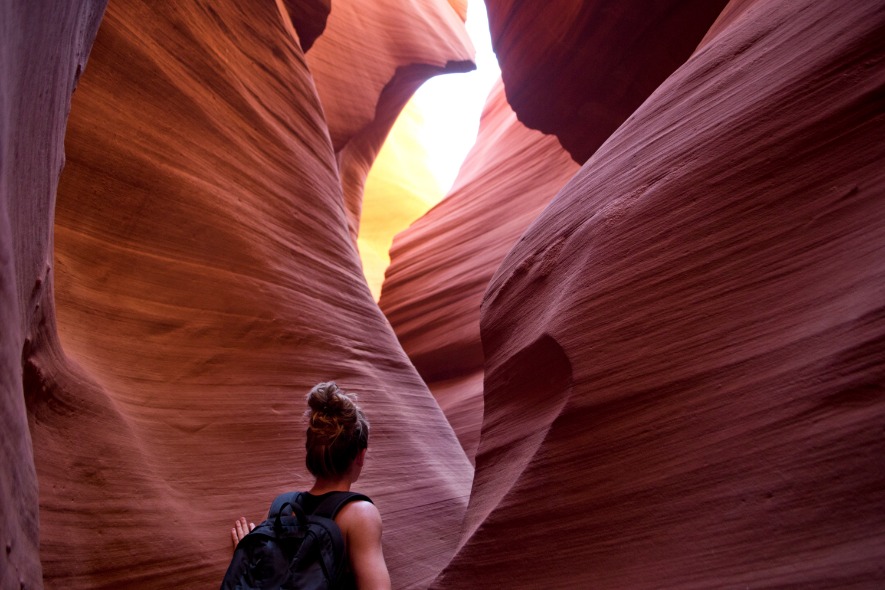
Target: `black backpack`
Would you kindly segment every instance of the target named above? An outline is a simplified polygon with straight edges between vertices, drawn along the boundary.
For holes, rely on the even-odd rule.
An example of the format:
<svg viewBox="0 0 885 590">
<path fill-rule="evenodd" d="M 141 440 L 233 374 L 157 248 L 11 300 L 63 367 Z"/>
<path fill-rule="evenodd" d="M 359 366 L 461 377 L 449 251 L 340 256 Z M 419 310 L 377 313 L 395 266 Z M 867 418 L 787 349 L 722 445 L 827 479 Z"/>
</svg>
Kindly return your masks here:
<svg viewBox="0 0 885 590">
<path fill-rule="evenodd" d="M 371 501 L 366 495 L 352 492 L 335 492 L 327 494 L 317 508 L 310 514 L 305 514 L 301 500 L 301 492 L 292 492 L 279 495 L 272 504 L 267 518 L 239 542 L 221 585 L 221 590 L 274 589 L 338 589 L 349 585 L 349 565 L 341 531 L 333 519 L 344 505 L 355 500 Z"/>
</svg>

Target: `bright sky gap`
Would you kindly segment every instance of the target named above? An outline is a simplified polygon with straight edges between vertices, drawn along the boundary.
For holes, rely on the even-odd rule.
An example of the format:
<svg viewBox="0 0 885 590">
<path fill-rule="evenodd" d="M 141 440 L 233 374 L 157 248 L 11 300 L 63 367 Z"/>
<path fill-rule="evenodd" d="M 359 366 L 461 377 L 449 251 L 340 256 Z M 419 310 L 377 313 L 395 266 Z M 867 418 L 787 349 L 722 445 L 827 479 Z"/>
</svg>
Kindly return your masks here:
<svg viewBox="0 0 885 590">
<path fill-rule="evenodd" d="M 400 114 L 373 166 L 366 183 L 358 244 L 366 277 L 376 301 L 380 295 L 385 270 L 389 264 L 389 251 L 393 237 L 441 200 L 451 188 L 465 157 L 475 142 L 482 110 L 492 86 L 500 75 L 497 60 L 492 50 L 484 2 L 473 1 L 468 3 L 466 27 L 476 50 L 477 70 L 464 74 L 449 74 L 433 77 L 421 86 Z"/>
</svg>

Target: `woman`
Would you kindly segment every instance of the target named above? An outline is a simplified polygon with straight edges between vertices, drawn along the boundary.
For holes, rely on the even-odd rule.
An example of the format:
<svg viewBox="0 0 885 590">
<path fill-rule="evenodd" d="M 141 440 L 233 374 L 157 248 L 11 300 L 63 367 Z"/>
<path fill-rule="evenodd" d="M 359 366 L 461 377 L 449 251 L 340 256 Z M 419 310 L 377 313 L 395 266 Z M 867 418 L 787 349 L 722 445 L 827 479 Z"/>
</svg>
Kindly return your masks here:
<svg viewBox="0 0 885 590">
<path fill-rule="evenodd" d="M 333 382 L 317 384 L 308 394 L 309 418 L 306 446 L 307 451 L 306 462 L 309 471 L 317 478 L 303 502 L 304 506 L 317 506 L 325 493 L 349 490 L 359 477 L 364 464 L 368 445 L 369 424 L 352 395 L 346 393 Z M 356 500 L 345 504 L 334 519 L 342 533 L 352 574 L 359 590 L 385 590 L 390 588 L 390 580 L 382 550 L 382 521 L 378 509 L 370 501 Z M 241 516 L 230 531 L 234 547 L 256 526 Z"/>
</svg>

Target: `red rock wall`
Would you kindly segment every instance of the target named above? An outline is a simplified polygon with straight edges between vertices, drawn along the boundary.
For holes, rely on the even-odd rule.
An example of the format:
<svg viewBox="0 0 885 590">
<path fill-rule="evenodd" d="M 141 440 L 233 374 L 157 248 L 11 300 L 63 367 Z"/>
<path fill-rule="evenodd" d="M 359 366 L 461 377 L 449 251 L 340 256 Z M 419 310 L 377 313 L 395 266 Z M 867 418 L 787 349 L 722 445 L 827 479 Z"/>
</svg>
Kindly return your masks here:
<svg viewBox="0 0 885 590">
<path fill-rule="evenodd" d="M 38 510 L 38 482 L 28 418 L 32 393 L 22 384 L 22 358 L 36 338 L 43 311 L 51 301 L 52 216 L 59 173 L 64 162 L 63 140 L 71 92 L 86 60 L 106 2 L 96 1 L 51 2 L 29 0 L 0 3 L 0 588 L 42 588 L 42 569 L 39 557 L 40 516 Z"/>
<path fill-rule="evenodd" d="M 491 277 L 520 234 L 579 167 L 552 136 L 546 136 L 519 123 L 507 102 L 500 81 L 491 93 L 483 113 L 476 145 L 469 153 L 449 196 L 395 239 L 379 305 L 392 324 L 403 347 L 447 415 L 470 459 L 476 453 L 482 416 L 482 386 L 483 358 L 479 333 L 480 302 Z"/>
<path fill-rule="evenodd" d="M 455 429 L 470 458 L 475 454 L 481 421 L 483 360 L 479 335 L 479 306 L 489 280 L 518 237 L 578 168 L 556 144 L 555 137 L 527 129 L 517 118 L 553 134 L 582 162 L 685 58 L 713 21 L 724 1 L 695 5 L 667 2 L 613 8 L 596 3 L 559 2 L 555 11 L 539 4 L 492 1 L 488 3 L 493 42 L 501 63 L 507 97 L 500 88 L 490 96 L 475 150 L 468 156 L 455 187 L 445 201 L 400 235 L 391 251 L 392 260 L 379 302 L 403 345 Z"/>
<path fill-rule="evenodd" d="M 67 164 L 57 196 L 54 274 L 46 269 L 53 206 L 45 200 L 29 218 L 47 233 L 27 273 L 45 279 L 34 337 L 23 355 L 21 338 L 4 347 L 5 363 L 21 363 L 40 497 L 42 567 L 47 587 L 207 587 L 218 583 L 228 563 L 230 519 L 242 513 L 259 520 L 276 492 L 310 484 L 302 463 L 304 394 L 315 381 L 333 378 L 359 395 L 374 425 L 369 463 L 358 487 L 371 495 L 384 515 L 387 560 L 396 587 L 423 586 L 444 566 L 454 549 L 473 471 L 453 432 L 401 348 L 365 284 L 350 233 L 336 157 L 308 63 L 275 3 L 193 2 L 156 11 L 150 2 L 111 1 L 74 102 L 66 138 Z M 20 565 L 39 580 L 35 543 L 33 468 L 25 457 L 12 468 L 25 478 L 25 488 L 3 505 L 23 506 L 25 519 L 10 533 L 33 545 Z M 9 454 L 28 446 L 22 429 L 21 392 L 3 409 L 20 431 Z M 59 160 L 64 109 L 55 109 L 53 158 Z M 28 234 L 9 249 L 29 252 L 35 238 Z M 30 279 L 19 301 L 28 301 L 35 279 Z M 47 164 L 34 176 L 56 178 Z M 61 98 L 67 102 L 71 84 L 62 84 Z M 416 484 L 403 486 L 404 469 Z"/>
<path fill-rule="evenodd" d="M 306 59 L 280 2 L 243 5 L 230 1 L 181 3 L 160 13 L 148 1 L 112 0 L 75 99 L 66 138 L 68 164 L 56 193 L 70 93 L 91 45 L 104 3 L 5 2 L 0 8 L 0 424 L 2 446 L 0 587 L 118 588 L 203 587 L 217 584 L 229 557 L 226 533 L 233 515 L 260 517 L 274 493 L 310 483 L 301 464 L 303 395 L 314 382 L 332 377 L 359 393 L 374 425 L 369 464 L 359 487 L 374 497 L 384 517 L 386 555 L 396 587 L 550 587 L 881 586 L 885 581 L 884 457 L 885 245 L 884 9 L 875 3 L 739 0 L 726 7 L 690 60 L 662 84 L 564 187 L 576 167 L 559 147 L 515 121 L 498 88 L 486 111 L 481 136 L 450 198 L 399 239 L 383 302 L 456 431 L 461 445 L 369 295 L 353 245 L 360 179 L 398 106 L 423 75 L 464 65 L 462 34 L 417 33 L 415 23 L 456 28 L 460 3 L 409 4 L 410 17 L 381 4 L 365 9 L 397 25 L 367 41 L 332 17 Z M 663 78 L 658 57 L 675 68 L 685 57 L 656 56 L 669 34 L 703 35 L 699 11 L 678 17 L 662 2 L 637 12 L 618 7 L 623 23 L 593 4 L 534 14 L 498 1 L 493 22 L 509 95 L 523 119 L 534 105 L 555 113 L 553 129 L 575 157 L 592 152 L 644 96 L 630 78 L 643 68 Z M 368 82 L 349 88 L 360 108 L 336 107 L 351 81 L 331 77 L 349 53 L 321 43 L 328 32 L 363 56 L 378 50 Z M 561 47 L 537 51 L 549 31 L 572 42 L 574 63 L 613 84 L 588 109 Z M 590 32 L 619 59 L 588 64 Z M 469 511 L 460 531 L 472 470 L 462 447 L 479 452 Z M 548 98 L 538 94 L 549 76 L 567 83 Z M 397 30 L 421 59 L 399 58 Z M 446 263 L 460 240 L 472 263 Z M 479 295 L 511 245 L 478 314 Z M 591 120 L 558 119 L 578 111 Z"/>
<path fill-rule="evenodd" d="M 523 2 L 516 0 L 486 0 L 493 45 L 500 64 L 509 102 L 525 126 L 556 136 L 577 162 L 584 163 L 611 134 L 690 54 L 725 4 L 727 0 L 659 0 L 640 2 L 617 2 L 573 0 L 549 0 L 545 2 Z"/>
<path fill-rule="evenodd" d="M 484 299 L 481 325 L 485 364 L 485 412 L 463 548 L 435 584 L 442 589 L 493 586 L 505 576 L 509 587 L 737 587 L 767 585 L 807 587 L 878 587 L 885 583 L 885 436 L 885 194 L 883 94 L 885 82 L 885 8 L 879 3 L 760 0 L 733 10 L 699 51 L 664 83 L 596 153 L 533 224 L 503 262 Z"/>
</svg>

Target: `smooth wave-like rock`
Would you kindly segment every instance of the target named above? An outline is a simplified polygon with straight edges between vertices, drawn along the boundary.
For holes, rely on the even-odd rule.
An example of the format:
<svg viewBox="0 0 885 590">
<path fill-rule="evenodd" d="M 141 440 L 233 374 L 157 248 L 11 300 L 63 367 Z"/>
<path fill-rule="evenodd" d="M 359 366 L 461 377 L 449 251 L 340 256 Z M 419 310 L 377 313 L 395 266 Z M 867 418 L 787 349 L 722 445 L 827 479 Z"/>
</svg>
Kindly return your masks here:
<svg viewBox="0 0 885 590">
<path fill-rule="evenodd" d="M 335 0 L 325 31 L 306 57 L 319 94 L 338 162 L 352 236 L 355 241 L 358 232 L 363 190 L 369 170 L 397 116 L 417 88 L 431 76 L 474 70 L 473 48 L 465 29 L 459 2 L 450 3 L 445 0 L 426 0 L 422 2 L 397 2 L 393 0 Z"/>
<path fill-rule="evenodd" d="M 699 11 L 685 4 L 659 3 L 645 7 L 622 5 L 613 10 L 594 3 L 564 3 L 559 12 L 526 3 L 515 5 L 495 1 L 489 5 L 493 42 L 502 64 L 506 93 L 499 86 L 490 97 L 476 144 L 447 199 L 396 238 L 379 303 L 409 355 L 434 394 L 472 459 L 478 442 L 481 419 L 483 359 L 479 334 L 479 304 L 488 282 L 502 259 L 525 229 L 579 167 L 567 161 L 554 136 L 527 129 L 518 119 L 540 124 L 530 116 L 534 108 L 559 121 L 545 130 L 559 134 L 560 143 L 570 148 L 575 159 L 580 158 L 570 137 L 579 134 L 583 151 L 595 149 L 663 79 L 677 67 L 709 26 L 722 2 L 705 3 Z M 590 100 L 580 121 L 562 119 L 576 114 L 578 105 L 563 101 Z M 545 100 L 566 106 L 556 112 Z M 575 70 L 589 63 L 594 66 L 578 75 Z M 640 33 L 654 21 L 653 34 Z M 517 115 L 508 102 L 516 95 Z M 520 96 L 536 102 L 525 105 Z"/>
<path fill-rule="evenodd" d="M 519 118 L 528 127 L 556 135 L 577 162 L 584 163 L 611 134 L 690 54 L 728 0 L 657 0 L 649 2 L 618 2 L 571 0 L 552 0 L 545 2 L 521 2 L 517 0 L 486 0 L 493 46 L 498 57 L 509 102 Z"/>
<path fill-rule="evenodd" d="M 364 281 L 354 244 L 361 178 L 404 97 L 427 75 L 469 67 L 462 0 L 409 3 L 310 0 L 173 2 L 160 11 L 146 0 L 111 0 L 96 38 L 104 1 L 0 3 L 0 503 L 0 588 L 216 587 L 230 556 L 226 530 L 238 514 L 260 519 L 274 493 L 310 483 L 302 464 L 304 394 L 316 381 L 333 378 L 359 394 L 374 426 L 369 461 L 359 488 L 373 496 L 385 519 L 385 551 L 395 587 L 607 588 L 760 586 L 875 587 L 885 585 L 885 437 L 885 118 L 885 7 L 875 2 L 734 0 L 712 21 L 722 4 L 656 2 L 602 11 L 602 3 L 557 2 L 555 6 L 490 0 L 493 26 L 516 116 L 499 85 L 487 104 L 480 135 L 450 197 L 398 238 L 380 312 Z M 549 137 L 520 124 L 539 104 L 554 114 Z M 580 170 L 558 141 L 578 160 L 601 146 Z"/>
<path fill-rule="evenodd" d="M 506 575 L 510 587 L 681 588 L 780 586 L 813 587 L 879 587 L 885 580 L 885 468 L 885 362 L 885 119 L 881 116 L 885 73 L 885 6 L 871 2 L 757 0 L 738 4 L 686 64 L 669 77 L 568 183 L 505 259 L 484 298 L 481 325 L 485 364 L 485 413 L 462 549 L 435 585 L 443 589 L 493 586 Z"/>
<path fill-rule="evenodd" d="M 22 380 L 22 355 L 30 349 L 38 335 L 44 311 L 51 303 L 52 216 L 58 179 L 64 160 L 63 141 L 71 93 L 84 66 L 106 2 L 99 0 L 80 0 L 62 3 L 34 0 L 0 2 L 0 589 L 43 588 L 39 546 L 40 522 L 38 489 L 48 484 L 39 482 L 29 426 L 31 394 Z"/>
<path fill-rule="evenodd" d="M 67 162 L 59 190 L 55 229 L 55 301 L 61 347 L 54 340 L 52 309 L 47 310 L 45 333 L 25 358 L 25 377 L 40 495 L 42 565 L 47 586 L 71 588 L 114 587 L 208 587 L 218 584 L 230 554 L 228 534 L 231 519 L 241 514 L 260 520 L 275 493 L 310 484 L 303 463 L 304 396 L 312 384 L 329 378 L 358 393 L 374 427 L 371 450 L 360 488 L 372 496 L 384 516 L 386 557 L 396 587 L 425 586 L 453 553 L 473 471 L 451 428 L 401 348 L 367 288 L 349 229 L 336 157 L 308 63 L 275 3 L 179 3 L 157 11 L 149 2 L 111 1 L 74 100 L 66 138 Z M 416 485 L 403 485 L 404 469 Z M 320 38 L 310 52 L 321 53 Z"/>
<path fill-rule="evenodd" d="M 483 112 L 476 144 L 468 155 L 448 197 L 395 238 L 379 304 L 390 321 L 408 355 L 442 407 L 471 460 L 477 447 L 482 416 L 482 384 L 483 362 L 479 330 L 480 304 L 488 283 L 501 261 L 527 226 L 579 168 L 555 138 L 527 128 L 519 122 L 506 100 L 500 80 L 492 91 Z"/>
</svg>

